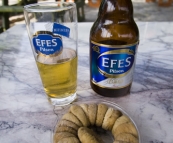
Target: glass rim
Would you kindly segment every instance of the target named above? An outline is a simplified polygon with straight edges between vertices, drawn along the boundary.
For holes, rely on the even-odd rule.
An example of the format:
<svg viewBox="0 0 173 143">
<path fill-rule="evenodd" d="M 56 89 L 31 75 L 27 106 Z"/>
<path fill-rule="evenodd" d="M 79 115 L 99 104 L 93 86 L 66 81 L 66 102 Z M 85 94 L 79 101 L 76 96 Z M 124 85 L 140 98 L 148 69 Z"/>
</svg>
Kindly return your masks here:
<svg viewBox="0 0 173 143">
<path fill-rule="evenodd" d="M 29 12 L 53 12 L 57 11 L 68 10 L 76 7 L 76 4 L 73 2 L 64 2 L 58 1 L 60 2 L 42 2 L 33 4 L 29 4 L 24 6 L 24 11 Z M 65 7 L 63 6 L 61 7 L 55 6 L 59 4 L 61 5 L 63 4 L 67 4 L 67 6 Z M 53 6 L 49 8 L 46 6 L 51 5 Z M 39 8 L 36 6 L 40 6 L 40 8 Z"/>
</svg>

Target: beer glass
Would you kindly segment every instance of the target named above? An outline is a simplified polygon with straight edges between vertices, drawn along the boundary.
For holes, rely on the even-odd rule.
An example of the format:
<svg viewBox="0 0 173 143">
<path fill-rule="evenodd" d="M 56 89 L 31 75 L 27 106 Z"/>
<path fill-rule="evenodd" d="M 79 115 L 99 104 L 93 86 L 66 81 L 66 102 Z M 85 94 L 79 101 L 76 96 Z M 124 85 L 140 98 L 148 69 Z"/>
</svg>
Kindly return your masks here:
<svg viewBox="0 0 173 143">
<path fill-rule="evenodd" d="M 77 28 L 77 16 L 76 7 L 75 3 L 65 2 L 46 2 L 42 3 L 38 3 L 24 6 L 24 13 L 26 25 L 31 45 L 32 49 L 42 82 L 44 89 L 49 101 L 54 105 L 61 106 L 66 105 L 70 103 L 75 100 L 76 96 L 77 80 L 77 61 L 78 57 L 77 50 L 78 45 Z"/>
</svg>

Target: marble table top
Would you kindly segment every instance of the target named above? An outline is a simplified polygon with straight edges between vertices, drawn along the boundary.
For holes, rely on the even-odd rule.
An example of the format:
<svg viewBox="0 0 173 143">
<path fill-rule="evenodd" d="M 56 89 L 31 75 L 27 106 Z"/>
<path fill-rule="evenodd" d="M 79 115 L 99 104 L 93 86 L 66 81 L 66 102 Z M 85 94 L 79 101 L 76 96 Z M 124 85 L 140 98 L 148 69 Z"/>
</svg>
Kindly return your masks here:
<svg viewBox="0 0 173 143">
<path fill-rule="evenodd" d="M 137 22 L 140 32 L 140 43 L 137 58 L 137 60 L 131 92 L 129 95 L 117 98 L 109 98 L 103 97 L 95 93 L 91 88 L 89 82 L 89 33 L 92 23 L 79 23 L 79 50 L 78 73 L 78 84 L 77 93 L 78 97 L 75 102 L 106 100 L 116 103 L 122 107 L 132 118 L 136 123 L 141 135 L 142 143 L 173 143 L 173 73 L 173 22 Z M 51 143 L 52 134 L 56 121 L 65 107 L 57 107 L 50 105 L 43 90 L 41 82 L 31 49 L 25 25 L 16 25 L 0 35 L 0 143 Z"/>
</svg>

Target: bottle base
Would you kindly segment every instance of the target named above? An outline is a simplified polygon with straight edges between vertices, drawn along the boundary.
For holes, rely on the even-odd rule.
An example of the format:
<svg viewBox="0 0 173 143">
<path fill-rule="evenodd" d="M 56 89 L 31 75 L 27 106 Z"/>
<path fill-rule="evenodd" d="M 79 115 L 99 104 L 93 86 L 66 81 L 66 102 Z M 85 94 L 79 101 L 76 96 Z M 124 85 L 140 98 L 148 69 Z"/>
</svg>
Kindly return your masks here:
<svg viewBox="0 0 173 143">
<path fill-rule="evenodd" d="M 125 96 L 130 93 L 131 85 L 131 83 L 129 86 L 119 89 L 110 89 L 102 88 L 96 85 L 91 82 L 90 83 L 90 84 L 93 90 L 97 93 L 102 96 L 109 97 L 118 97 Z"/>
<path fill-rule="evenodd" d="M 77 97 L 76 93 L 73 94 L 65 98 L 59 99 L 61 98 L 52 98 L 48 97 L 48 101 L 53 105 L 58 106 L 64 106 L 69 104 L 73 102 Z"/>
</svg>

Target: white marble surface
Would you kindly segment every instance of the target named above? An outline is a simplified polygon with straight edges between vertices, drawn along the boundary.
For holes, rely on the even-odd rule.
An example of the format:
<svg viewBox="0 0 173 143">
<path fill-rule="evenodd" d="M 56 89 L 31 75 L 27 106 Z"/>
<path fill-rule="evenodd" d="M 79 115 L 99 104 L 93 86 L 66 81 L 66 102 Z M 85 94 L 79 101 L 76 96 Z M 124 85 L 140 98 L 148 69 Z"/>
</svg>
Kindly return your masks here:
<svg viewBox="0 0 173 143">
<path fill-rule="evenodd" d="M 137 61 L 131 93 L 126 96 L 118 98 L 105 98 L 98 95 L 90 88 L 89 79 L 89 31 L 92 23 L 79 23 L 79 50 L 78 83 L 78 88 L 77 92 L 78 96 L 77 102 L 92 100 L 107 100 L 119 104 L 133 119 L 136 123 L 141 134 L 142 143 L 173 143 L 173 73 L 173 22 L 141 22 L 136 24 L 138 24 L 140 31 L 140 42 Z M 59 115 L 61 109 L 53 106 L 49 104 L 46 98 L 32 53 L 25 25 L 17 25 L 0 35 L 0 143 L 51 143 L 51 135 L 56 121 Z"/>
</svg>

